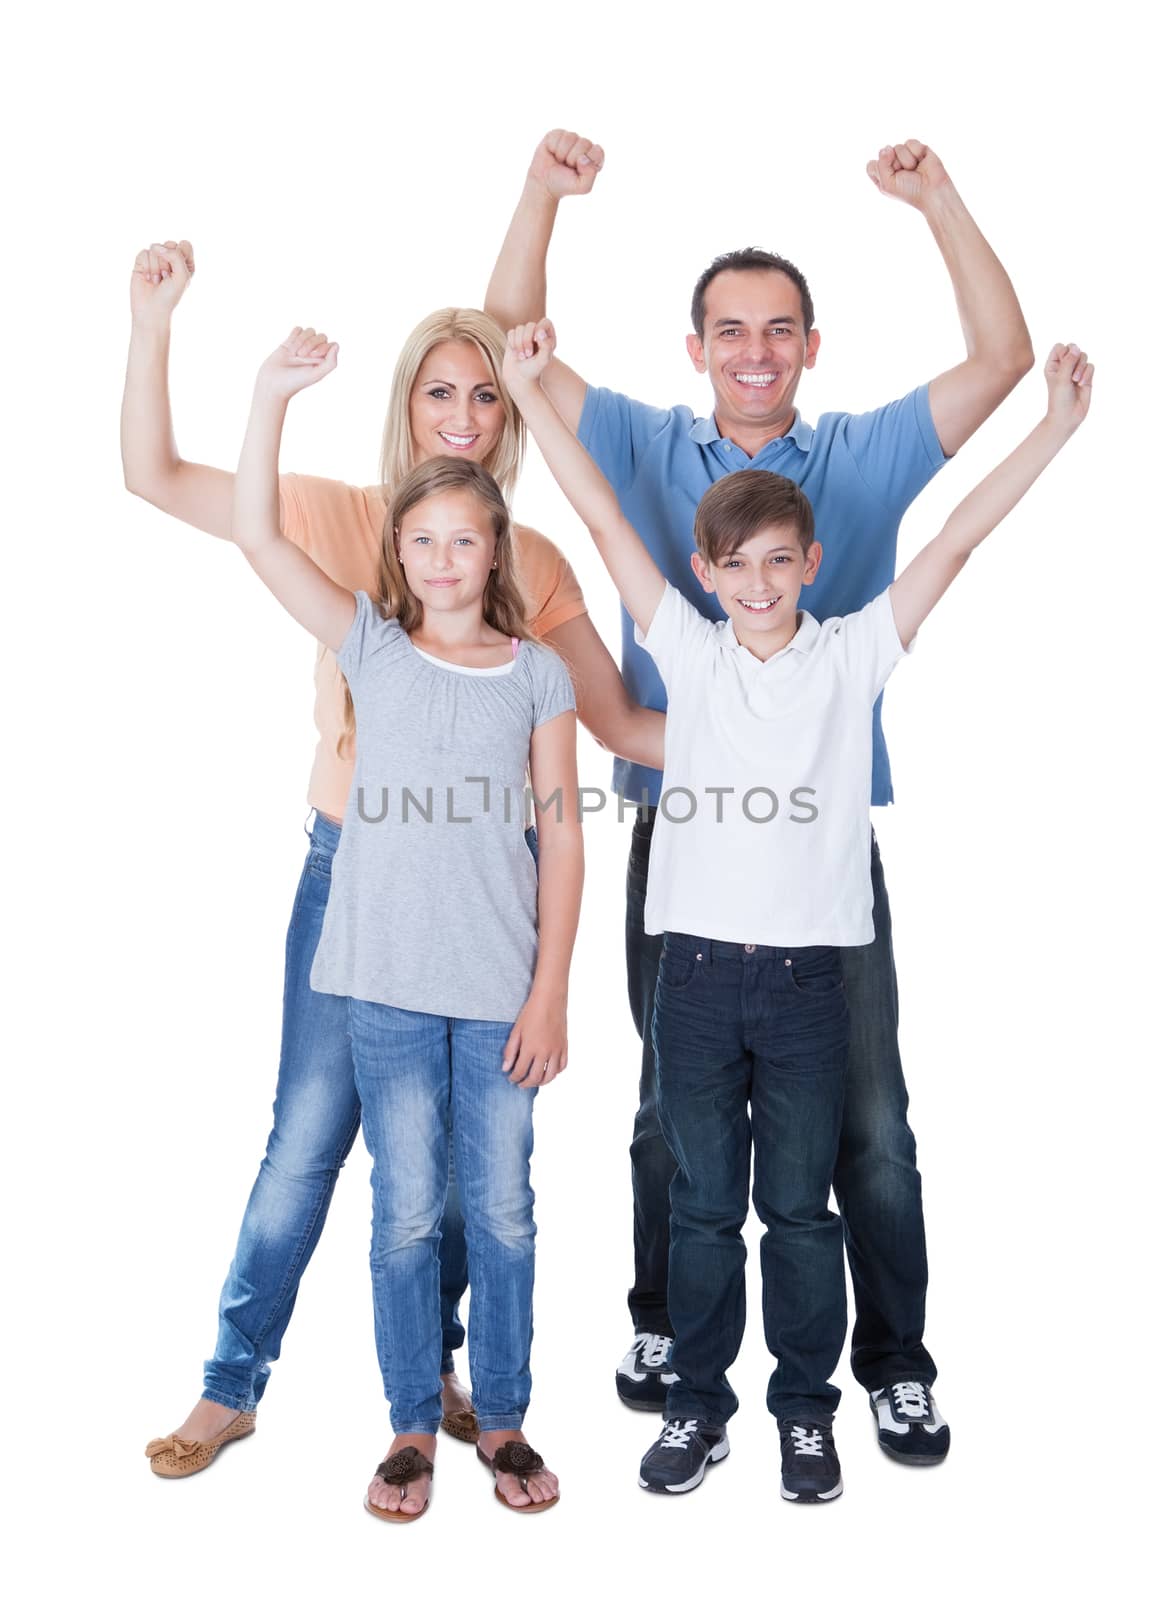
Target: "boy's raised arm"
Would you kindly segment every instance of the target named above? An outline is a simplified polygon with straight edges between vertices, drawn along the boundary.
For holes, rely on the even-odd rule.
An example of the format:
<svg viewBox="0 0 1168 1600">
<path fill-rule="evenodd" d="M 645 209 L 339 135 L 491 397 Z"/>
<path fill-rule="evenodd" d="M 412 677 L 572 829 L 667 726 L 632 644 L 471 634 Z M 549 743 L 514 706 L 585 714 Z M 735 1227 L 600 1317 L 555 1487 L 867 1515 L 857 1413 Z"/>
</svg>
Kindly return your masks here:
<svg viewBox="0 0 1168 1600">
<path fill-rule="evenodd" d="M 483 306 L 503 330 L 541 320 L 546 313 L 546 258 L 561 198 L 589 193 L 605 159 L 602 147 L 571 131 L 556 129 L 549 132 L 537 148 L 488 285 Z M 574 434 L 578 430 L 588 385 L 578 374 L 558 360 L 551 362 L 543 381 L 557 409 Z"/>
<path fill-rule="evenodd" d="M 502 376 L 559 486 L 588 528 L 626 608 L 641 631 L 647 633 L 666 586 L 663 577 L 636 531 L 623 515 L 613 490 L 556 408 L 540 381 L 551 365 L 556 340 L 552 324 L 546 320 L 513 328 L 509 333 Z"/>
<path fill-rule="evenodd" d="M 976 548 L 1013 509 L 1081 423 L 1089 408 L 1094 367 L 1075 344 L 1054 346 L 1044 368 L 1048 391 L 1047 414 L 1029 436 L 958 505 L 939 534 L 918 554 L 891 586 L 891 600 L 897 631 L 906 649 L 924 621 Z"/>
<path fill-rule="evenodd" d="M 299 390 L 319 381 L 336 367 L 338 346 L 314 330 L 297 327 L 260 368 L 234 484 L 230 537 L 284 608 L 321 642 L 334 651 L 339 649 L 354 620 L 354 594 L 328 577 L 308 555 L 281 533 L 279 516 L 278 456 L 287 401 Z"/>
</svg>

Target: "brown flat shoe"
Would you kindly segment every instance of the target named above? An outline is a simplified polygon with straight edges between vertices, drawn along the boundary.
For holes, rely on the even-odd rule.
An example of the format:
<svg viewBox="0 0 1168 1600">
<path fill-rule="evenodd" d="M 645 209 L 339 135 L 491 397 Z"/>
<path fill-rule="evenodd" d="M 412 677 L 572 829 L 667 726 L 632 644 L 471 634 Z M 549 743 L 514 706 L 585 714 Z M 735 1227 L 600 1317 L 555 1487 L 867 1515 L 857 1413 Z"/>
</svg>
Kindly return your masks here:
<svg viewBox="0 0 1168 1600">
<path fill-rule="evenodd" d="M 375 1474 L 388 1484 L 404 1489 L 407 1485 L 428 1476 L 433 1479 L 433 1464 L 416 1446 L 406 1446 L 390 1455 L 379 1464 Z M 366 1495 L 364 1505 L 366 1510 L 380 1519 L 395 1522 L 411 1522 L 423 1516 L 430 1506 L 429 1494 L 425 1504 L 418 1512 L 407 1512 L 374 1506 Z"/>
<path fill-rule="evenodd" d="M 441 1422 L 442 1429 L 453 1437 L 463 1442 L 477 1444 L 480 1433 L 477 1416 L 473 1408 L 469 1407 L 444 1413 Z"/>
<path fill-rule="evenodd" d="M 173 1434 L 150 1441 L 145 1452 L 150 1461 L 152 1473 L 167 1478 L 183 1478 L 199 1472 L 209 1466 L 223 1446 L 235 1440 L 251 1435 L 255 1429 L 255 1411 L 242 1412 L 218 1434 L 208 1441 L 190 1441 Z"/>
<path fill-rule="evenodd" d="M 481 1448 L 476 1448 L 476 1453 L 480 1461 L 494 1474 L 502 1472 L 517 1476 L 524 1491 L 527 1492 L 527 1478 L 545 1468 L 544 1458 L 524 1442 L 511 1440 L 499 1447 L 493 1457 L 488 1457 Z M 559 1502 L 559 1494 L 545 1501 L 519 1506 L 508 1501 L 495 1483 L 495 1498 L 510 1511 L 522 1513 L 539 1513 L 551 1508 Z"/>
</svg>

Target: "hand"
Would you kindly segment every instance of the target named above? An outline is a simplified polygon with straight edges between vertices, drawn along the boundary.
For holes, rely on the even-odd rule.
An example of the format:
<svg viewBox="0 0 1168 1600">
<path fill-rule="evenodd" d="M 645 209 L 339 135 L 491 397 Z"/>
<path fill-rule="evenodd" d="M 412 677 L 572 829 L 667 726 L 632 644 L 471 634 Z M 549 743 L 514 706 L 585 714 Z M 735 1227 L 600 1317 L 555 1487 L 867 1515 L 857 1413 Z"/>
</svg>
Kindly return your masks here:
<svg viewBox="0 0 1168 1600">
<path fill-rule="evenodd" d="M 931 199 L 952 183 L 938 156 L 918 141 L 910 139 L 901 144 L 883 147 L 876 160 L 868 162 L 866 169 L 869 177 L 882 194 L 904 201 L 920 211 L 926 209 Z"/>
<path fill-rule="evenodd" d="M 195 266 L 192 244 L 187 240 L 179 241 L 169 240 L 163 244 L 155 243 L 139 252 L 135 260 L 131 281 L 131 308 L 134 321 L 142 325 L 165 327 L 194 274 Z"/>
<path fill-rule="evenodd" d="M 538 322 L 528 322 L 509 330 L 502 374 L 504 381 L 512 392 L 518 387 L 530 382 L 537 382 L 541 374 L 546 370 L 556 346 L 555 330 L 550 320 L 545 318 Z"/>
<path fill-rule="evenodd" d="M 310 328 L 294 327 L 288 337 L 260 367 L 256 386 L 272 396 L 286 398 L 317 382 L 334 370 L 337 362 L 338 344 L 328 342 L 327 336 Z"/>
<path fill-rule="evenodd" d="M 528 182 L 543 188 L 553 200 L 589 193 L 604 162 L 603 148 L 571 131 L 555 129 L 548 133 L 537 148 L 528 173 Z"/>
<path fill-rule="evenodd" d="M 505 1046 L 502 1069 L 508 1076 L 511 1083 L 527 1090 L 545 1086 L 566 1069 L 568 1062 L 566 1003 L 533 989 L 518 1017 Z"/>
<path fill-rule="evenodd" d="M 1076 344 L 1056 344 L 1052 349 L 1045 365 L 1044 372 L 1048 389 L 1048 418 L 1066 431 L 1068 435 L 1073 433 L 1088 413 L 1091 397 L 1094 367 Z"/>
</svg>

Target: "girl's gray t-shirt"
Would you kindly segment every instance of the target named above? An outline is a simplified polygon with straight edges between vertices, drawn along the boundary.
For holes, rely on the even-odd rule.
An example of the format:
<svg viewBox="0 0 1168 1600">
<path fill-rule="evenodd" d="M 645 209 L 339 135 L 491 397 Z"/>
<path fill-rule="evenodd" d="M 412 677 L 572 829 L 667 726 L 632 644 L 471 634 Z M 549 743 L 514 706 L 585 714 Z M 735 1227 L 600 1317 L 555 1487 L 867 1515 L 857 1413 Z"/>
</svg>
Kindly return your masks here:
<svg viewBox="0 0 1168 1600">
<path fill-rule="evenodd" d="M 439 1015 L 512 1023 L 527 999 L 538 953 L 536 868 L 524 835 L 527 770 L 532 730 L 575 705 L 568 669 L 550 649 L 523 640 L 509 668 L 471 671 L 440 664 L 416 649 L 396 619 L 387 621 L 365 592 L 359 591 L 355 619 L 336 657 L 352 692 L 357 724 L 356 763 L 321 936 L 309 979 L 312 989 Z"/>
</svg>

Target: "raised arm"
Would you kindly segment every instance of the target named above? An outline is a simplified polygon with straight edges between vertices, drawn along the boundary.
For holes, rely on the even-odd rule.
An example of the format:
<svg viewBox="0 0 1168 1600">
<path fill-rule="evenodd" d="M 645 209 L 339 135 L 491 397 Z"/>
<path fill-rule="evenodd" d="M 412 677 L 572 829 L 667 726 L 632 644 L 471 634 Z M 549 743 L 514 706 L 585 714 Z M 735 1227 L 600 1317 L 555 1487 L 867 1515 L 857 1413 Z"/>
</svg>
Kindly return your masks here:
<svg viewBox="0 0 1168 1600">
<path fill-rule="evenodd" d="M 966 208 L 936 153 L 916 140 L 884 147 L 866 171 L 878 190 L 921 211 L 940 250 L 954 288 L 967 354 L 964 362 L 933 379 L 929 387 L 930 409 L 943 452 L 950 457 L 970 438 L 1034 364 L 1033 350 L 1023 313 L 1007 273 Z"/>
<path fill-rule="evenodd" d="M 922 549 L 891 587 L 891 598 L 894 617 L 901 642 L 907 649 L 919 628 L 974 551 L 1015 506 L 1079 426 L 1089 408 L 1094 368 L 1076 345 L 1055 345 L 1044 368 L 1048 389 L 1048 407 L 1045 417 L 1021 444 L 959 503 L 939 534 Z"/>
<path fill-rule="evenodd" d="M 172 426 L 168 379 L 171 318 L 196 270 L 191 242 L 170 240 L 141 251 L 136 258 L 131 279 L 132 327 L 121 416 L 121 445 L 125 486 L 129 491 L 179 519 L 225 540 L 231 537 L 232 473 L 182 459 L 178 452 Z"/>
<path fill-rule="evenodd" d="M 510 330 L 502 376 L 556 480 L 589 531 L 632 619 L 646 633 L 665 589 L 665 581 L 638 534 L 623 515 L 613 490 L 551 401 L 540 380 L 552 363 L 556 337 L 551 323 L 547 319 Z"/>
<path fill-rule="evenodd" d="M 540 321 L 546 313 L 546 258 L 561 198 L 589 194 L 604 161 L 604 149 L 573 132 L 556 128 L 548 133 L 537 148 L 486 291 L 485 309 L 503 329 Z M 543 381 L 556 407 L 573 433 L 577 431 L 588 385 L 578 374 L 558 360 L 552 361 Z"/>
<path fill-rule="evenodd" d="M 314 330 L 297 327 L 260 368 L 235 480 L 229 533 L 259 576 L 288 612 L 329 649 L 339 650 L 355 616 L 354 594 L 329 578 L 306 553 L 281 534 L 279 515 L 278 456 L 285 412 L 291 396 L 335 370 L 338 346 Z"/>
</svg>

